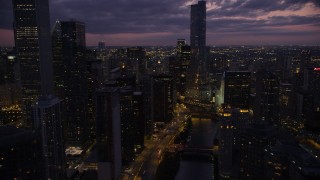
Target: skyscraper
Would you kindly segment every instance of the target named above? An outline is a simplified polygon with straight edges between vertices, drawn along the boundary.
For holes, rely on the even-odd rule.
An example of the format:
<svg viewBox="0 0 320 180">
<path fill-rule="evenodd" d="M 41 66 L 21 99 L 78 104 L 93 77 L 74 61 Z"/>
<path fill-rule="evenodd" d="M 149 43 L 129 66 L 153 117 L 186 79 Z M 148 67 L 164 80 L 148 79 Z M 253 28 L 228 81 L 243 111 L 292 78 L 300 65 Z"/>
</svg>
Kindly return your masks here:
<svg viewBox="0 0 320 180">
<path fill-rule="evenodd" d="M 32 104 L 34 104 L 40 94 L 51 94 L 53 90 L 52 71 L 52 51 L 51 46 L 50 31 L 49 7 L 48 0 L 13 0 L 14 18 L 14 27 L 15 45 L 16 47 L 18 60 L 20 64 L 20 71 L 23 100 L 25 126 L 30 127 L 32 126 Z"/>
<path fill-rule="evenodd" d="M 133 121 L 135 125 L 135 138 L 134 136 L 135 144 L 135 152 L 140 152 L 144 147 L 144 139 L 146 124 L 144 112 L 144 96 L 142 92 L 133 92 Z"/>
<path fill-rule="evenodd" d="M 278 99 L 279 105 L 279 124 L 286 126 L 286 123 L 287 125 L 289 120 L 290 122 L 293 116 L 295 107 L 293 106 L 295 105 L 294 100 L 294 96 L 295 94 L 293 89 L 293 85 L 288 83 L 280 83 L 279 88 L 279 101 Z"/>
<path fill-rule="evenodd" d="M 145 50 L 141 47 L 133 47 L 131 48 L 127 48 L 127 67 L 129 71 L 137 76 L 137 81 L 138 81 L 140 77 L 139 75 L 145 73 L 147 68 L 146 69 L 147 63 L 146 58 L 146 54 Z"/>
<path fill-rule="evenodd" d="M 150 75 L 143 75 L 140 82 L 140 89 L 143 94 L 143 113 L 145 124 L 145 135 L 151 135 L 153 131 L 153 124 L 152 113 L 153 106 L 152 101 L 153 103 L 152 90 L 152 79 Z"/>
<path fill-rule="evenodd" d="M 85 27 L 84 23 L 76 21 L 61 21 L 62 45 L 62 55 L 64 67 L 63 71 L 59 71 L 63 75 L 58 75 L 63 77 L 64 96 L 62 96 L 65 107 L 65 133 L 67 144 L 77 146 L 83 146 L 88 139 L 88 129 L 86 128 L 88 123 L 88 97 L 87 78 L 87 74 L 85 54 L 85 49 L 86 45 L 85 40 Z"/>
<path fill-rule="evenodd" d="M 23 101 L 25 116 L 25 126 L 29 127 L 32 125 L 34 131 L 41 139 L 42 158 L 36 163 L 43 164 L 44 179 L 65 179 L 64 147 L 62 137 L 62 121 L 60 103 L 59 99 L 53 96 L 53 76 L 52 51 L 50 31 L 49 4 L 47 0 L 13 0 L 14 7 L 15 25 L 15 40 L 20 66 L 21 83 L 23 96 Z M 34 122 L 31 122 L 33 116 Z M 34 109 L 32 110 L 33 105 Z"/>
<path fill-rule="evenodd" d="M 52 43 L 53 59 L 54 77 L 54 81 L 55 93 L 59 98 L 63 98 L 64 97 L 65 85 L 66 82 L 65 81 L 64 74 L 66 70 L 66 65 L 64 62 L 62 48 L 63 48 L 62 37 L 61 26 L 61 22 L 57 20 L 54 25 L 52 29 L 51 35 L 52 37 Z"/>
<path fill-rule="evenodd" d="M 190 47 L 191 45 L 192 52 L 198 59 L 198 61 L 204 60 L 205 56 L 206 42 L 206 1 L 199 1 L 198 4 L 191 5 L 191 13 L 190 32 Z"/>
<path fill-rule="evenodd" d="M 304 118 L 306 119 L 305 126 L 309 129 L 315 130 L 319 130 L 320 128 L 320 120 L 319 122 L 320 116 L 320 68 L 314 67 L 316 68 L 305 68 L 304 71 L 304 85 L 303 87 L 305 91 L 309 94 L 310 94 L 308 99 L 307 101 L 307 96 L 303 98 L 306 101 L 301 104 L 298 104 L 298 109 L 303 109 L 301 114 L 304 114 Z"/>
<path fill-rule="evenodd" d="M 257 179 L 264 176 L 264 158 L 266 154 L 270 149 L 270 148 L 274 146 L 276 142 L 276 138 L 279 133 L 274 127 L 263 123 L 264 124 L 256 124 L 252 127 L 245 130 L 245 132 L 241 134 L 240 139 L 240 147 L 239 151 L 240 165 L 239 179 Z"/>
<path fill-rule="evenodd" d="M 246 71 L 225 71 L 223 75 L 223 81 L 221 85 L 222 87 L 222 91 L 223 95 L 224 103 L 231 106 L 232 108 L 249 109 L 250 91 L 251 77 L 251 73 Z"/>
<path fill-rule="evenodd" d="M 51 95 L 40 96 L 38 103 L 35 106 L 34 110 L 35 118 L 35 129 L 39 136 L 41 136 L 42 150 L 44 169 L 45 169 L 44 176 L 47 179 L 65 179 L 65 153 L 62 130 L 63 132 L 62 121 L 61 104 L 59 99 Z"/>
<path fill-rule="evenodd" d="M 182 46 L 181 45 L 181 49 L 179 58 L 179 69 L 177 85 L 177 91 L 180 92 L 181 95 L 185 96 L 187 89 L 187 81 L 189 77 L 189 70 L 191 58 L 191 53 L 190 46 L 186 45 Z"/>
<path fill-rule="evenodd" d="M 121 145 L 120 110 L 120 104 L 119 89 L 114 87 L 110 87 L 106 88 L 102 88 L 96 91 L 95 95 L 96 113 L 96 145 L 97 151 L 98 175 L 98 179 L 119 179 L 121 170 Z"/>
<path fill-rule="evenodd" d="M 172 76 L 168 75 L 154 75 L 152 78 L 152 86 L 153 114 L 153 121 L 156 122 L 163 122 L 168 123 L 166 122 L 172 121 L 171 120 L 173 116 L 173 81 Z"/>
<path fill-rule="evenodd" d="M 121 136 L 122 156 L 122 164 L 127 165 L 132 161 L 133 161 L 134 155 L 135 128 L 136 122 L 133 121 L 133 88 L 128 86 L 120 89 L 120 108 L 121 128 Z"/>
<path fill-rule="evenodd" d="M 8 126 L 0 126 L 0 156 L 1 154 L 0 163 L 0 175 L 1 179 L 45 179 L 43 175 L 41 159 L 42 159 L 40 147 L 41 145 L 40 139 L 34 131 L 7 125 Z"/>
<path fill-rule="evenodd" d="M 186 45 L 186 40 L 184 39 L 177 39 L 177 56 L 178 54 L 178 57 L 181 52 L 181 47 Z"/>
<path fill-rule="evenodd" d="M 260 70 L 257 72 L 256 93 L 254 111 L 257 120 L 265 120 L 274 123 L 279 120 L 278 115 L 279 115 L 278 111 L 279 89 L 279 81 L 277 77 L 274 73 L 266 71 L 267 70 Z"/>
</svg>

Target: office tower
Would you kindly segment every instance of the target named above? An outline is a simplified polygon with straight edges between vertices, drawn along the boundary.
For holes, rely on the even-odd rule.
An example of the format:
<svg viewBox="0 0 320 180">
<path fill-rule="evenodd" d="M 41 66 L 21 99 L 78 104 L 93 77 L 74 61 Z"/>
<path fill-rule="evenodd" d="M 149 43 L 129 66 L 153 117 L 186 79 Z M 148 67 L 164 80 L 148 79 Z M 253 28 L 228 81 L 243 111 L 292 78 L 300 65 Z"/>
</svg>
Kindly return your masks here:
<svg viewBox="0 0 320 180">
<path fill-rule="evenodd" d="M 281 62 L 280 66 L 282 74 L 281 75 L 281 79 L 283 82 L 287 82 L 291 79 L 293 75 L 292 60 L 294 58 L 290 57 L 286 57 L 288 56 L 283 57 L 283 55 L 280 59 L 280 64 Z"/>
<path fill-rule="evenodd" d="M 98 171 L 98 180 L 107 179 L 119 179 L 121 170 L 121 145 L 120 110 L 120 104 L 119 89 L 112 87 L 108 87 L 106 88 L 102 88 L 96 91 L 95 95 L 96 117 L 96 140 Z"/>
<path fill-rule="evenodd" d="M 144 110 L 144 97 L 142 92 L 136 92 L 138 91 L 134 92 L 133 93 L 133 121 L 135 125 L 135 130 L 134 145 L 134 149 L 136 153 L 137 153 L 141 152 L 144 147 L 144 140 L 146 124 Z"/>
<path fill-rule="evenodd" d="M 310 68 L 312 67 L 311 60 L 311 54 L 310 50 L 302 50 L 298 57 L 300 61 L 299 74 L 299 82 L 301 86 L 303 85 L 304 71 L 306 68 Z"/>
<path fill-rule="evenodd" d="M 63 97 L 60 97 L 63 101 L 65 109 L 64 116 L 65 134 L 67 145 L 77 146 L 84 147 L 88 139 L 88 128 L 86 128 L 88 124 L 88 99 L 87 76 L 87 72 L 85 50 L 86 46 L 85 41 L 85 27 L 84 23 L 76 21 L 61 21 L 62 45 L 62 60 L 64 65 L 63 72 L 59 71 L 56 73 L 62 73 L 62 75 L 57 75 L 63 77 L 63 82 L 61 82 L 64 88 Z"/>
<path fill-rule="evenodd" d="M 235 128 L 232 115 L 231 116 L 231 111 L 232 111 L 230 107 L 224 107 L 219 110 L 219 120 L 221 123 L 219 129 L 219 171 L 220 179 L 228 179 L 231 177 L 232 173 L 233 150 L 234 134 Z"/>
<path fill-rule="evenodd" d="M 96 51 L 92 49 L 86 49 L 85 56 L 86 71 L 87 89 L 87 104 L 88 108 L 87 113 L 88 129 L 90 129 L 88 132 L 89 137 L 89 142 L 94 142 L 95 138 L 95 119 L 94 100 L 93 96 L 96 89 L 101 88 L 103 84 L 98 81 L 99 77 L 97 76 L 103 76 L 103 72 L 93 72 L 98 70 L 98 71 L 102 70 L 102 65 L 103 61 L 97 59 L 96 56 Z M 100 73 L 102 74 L 97 74 Z"/>
<path fill-rule="evenodd" d="M 101 87 L 106 80 L 108 79 L 109 75 L 109 70 L 107 65 L 106 67 L 106 62 L 103 62 L 99 60 L 93 60 L 95 61 L 90 61 L 89 73 L 90 74 L 88 75 L 93 77 L 91 78 L 93 82 L 92 82 L 95 87 Z"/>
<path fill-rule="evenodd" d="M 191 5 L 191 12 L 190 33 L 190 44 L 193 55 L 195 55 L 196 56 L 198 61 L 204 61 L 205 57 L 206 45 L 206 1 L 198 1 L 198 4 L 195 4 Z"/>
<path fill-rule="evenodd" d="M 218 118 L 220 123 L 219 130 L 219 169 L 220 179 L 229 179 L 232 177 L 236 176 L 234 169 L 235 169 L 236 165 L 239 160 L 237 153 L 239 151 L 240 143 L 240 136 L 243 131 L 251 126 L 252 123 L 249 111 L 238 109 L 233 109 L 229 106 L 222 106 L 218 108 Z"/>
<path fill-rule="evenodd" d="M 278 111 L 279 89 L 279 80 L 276 75 L 275 75 L 271 72 L 270 72 L 263 70 L 259 70 L 257 73 L 256 80 L 257 78 L 256 85 L 256 93 L 254 111 L 255 116 L 256 120 L 265 120 L 274 123 L 278 120 L 279 116 L 278 118 L 279 113 Z"/>
<path fill-rule="evenodd" d="M 152 100 L 153 102 L 152 91 L 152 79 L 150 75 L 143 75 L 141 78 L 140 84 L 139 84 L 141 92 L 142 92 L 144 97 L 143 106 L 144 106 L 143 110 L 145 125 L 145 135 L 151 135 L 153 132 L 153 126 L 152 111 L 153 107 Z"/>
<path fill-rule="evenodd" d="M 191 79 L 189 71 L 190 66 L 191 62 L 191 51 L 190 46 L 186 45 L 184 45 L 180 47 L 180 53 L 178 61 L 179 62 L 179 66 L 177 78 L 176 84 L 177 82 L 177 91 L 183 96 L 187 95 L 186 94 L 187 89 L 188 79 L 190 80 Z"/>
<path fill-rule="evenodd" d="M 105 41 L 99 41 L 98 44 L 98 50 L 100 51 L 104 51 L 106 48 Z"/>
<path fill-rule="evenodd" d="M 105 77 L 103 64 L 105 63 L 100 60 L 96 59 L 89 58 L 88 56 L 87 65 L 87 70 L 88 74 L 87 78 L 88 86 L 88 124 L 88 129 L 90 129 L 90 140 L 93 141 L 95 137 L 95 115 L 94 96 L 94 92 L 98 89 L 102 87 L 103 87 L 104 82 L 106 77 Z"/>
<path fill-rule="evenodd" d="M 226 105 L 230 105 L 233 108 L 237 108 L 244 109 L 248 110 L 250 108 L 249 105 L 251 77 L 251 73 L 246 71 L 225 71 L 223 75 L 221 86 L 222 86 L 221 92 L 223 93 L 223 101 Z"/>
<path fill-rule="evenodd" d="M 125 68 L 129 69 L 127 70 L 138 77 L 137 80 L 139 80 L 140 74 L 145 74 L 146 72 L 147 67 L 146 54 L 145 50 L 141 47 L 136 47 L 134 48 L 127 48 L 127 66 L 129 66 Z"/>
<path fill-rule="evenodd" d="M 62 99 L 63 98 L 65 94 L 64 94 L 66 86 L 64 85 L 67 83 L 65 78 L 64 75 L 65 71 L 67 71 L 65 63 L 63 57 L 63 45 L 62 41 L 61 22 L 57 20 L 54 25 L 51 32 L 52 40 L 52 46 L 53 56 L 52 61 L 53 59 L 54 79 L 54 91 L 57 96 Z"/>
<path fill-rule="evenodd" d="M 171 120 L 173 116 L 173 81 L 172 76 L 168 75 L 155 75 L 153 76 L 152 77 L 152 93 L 151 98 L 152 96 L 153 116 L 153 121 L 156 122 L 163 122 L 168 123 L 166 122 L 172 121 Z"/>
<path fill-rule="evenodd" d="M 178 54 L 178 57 L 181 52 L 181 47 L 186 45 L 186 40 L 184 39 L 177 39 L 177 56 Z"/>
<path fill-rule="evenodd" d="M 66 174 L 65 173 L 65 151 L 63 138 L 62 115 L 61 111 L 62 109 L 60 100 L 52 95 L 40 96 L 38 102 L 34 108 L 35 120 L 34 125 L 35 123 L 35 132 L 41 137 L 42 151 L 43 160 L 44 164 L 43 165 L 45 169 L 44 174 L 45 179 L 65 179 Z"/>
<path fill-rule="evenodd" d="M 1 179 L 43 179 L 41 159 L 41 146 L 40 139 L 32 130 L 28 130 L 21 128 L 17 128 L 13 126 L 1 126 L 0 129 L 0 175 Z"/>
<path fill-rule="evenodd" d="M 107 56 L 106 51 L 105 41 L 99 41 L 98 44 L 98 49 L 96 53 L 97 53 L 96 55 L 97 59 L 102 60 L 100 61 L 105 61 L 106 59 L 106 54 Z"/>
<path fill-rule="evenodd" d="M 122 164 L 126 166 L 129 165 L 129 162 L 133 161 L 134 155 L 134 145 L 135 127 L 135 123 L 133 120 L 133 91 L 132 87 L 124 87 L 120 89 L 120 109 L 121 129 L 121 137 L 122 157 Z"/>
<path fill-rule="evenodd" d="M 173 82 L 173 102 L 177 102 L 177 98 L 178 98 L 180 102 L 181 97 L 182 99 L 181 94 L 177 87 L 179 83 L 178 84 L 179 79 L 180 69 L 181 62 L 178 61 L 179 58 L 178 57 L 179 55 L 176 56 L 171 56 L 169 57 L 169 61 L 168 68 L 169 72 L 168 74 L 172 76 Z"/>
<path fill-rule="evenodd" d="M 305 125 L 308 129 L 316 131 L 320 129 L 320 68 L 316 67 L 312 68 L 305 68 L 304 70 L 304 74 L 303 93 L 301 98 L 301 95 L 298 99 L 298 107 L 297 111 L 304 115 L 305 121 L 306 119 Z"/>
<path fill-rule="evenodd" d="M 265 161 L 264 157 L 269 150 L 275 145 L 277 134 L 278 136 L 278 131 L 272 126 L 268 125 L 264 123 L 262 124 L 256 124 L 252 127 L 245 130 L 245 132 L 241 134 L 240 141 L 239 158 L 240 156 L 240 175 L 239 179 L 255 179 L 260 178 L 265 176 L 264 168 L 264 161 Z"/>
<path fill-rule="evenodd" d="M 22 94 L 24 118 L 24 124 L 27 128 L 32 126 L 32 106 L 36 101 L 39 94 L 51 94 L 53 90 L 52 63 L 52 54 L 50 34 L 50 30 L 49 7 L 48 0 L 13 0 L 14 20 L 14 28 L 15 44 L 17 52 L 17 56 L 20 66 L 20 75 L 22 90 Z"/>
<path fill-rule="evenodd" d="M 286 126 L 286 123 L 287 125 L 289 121 L 292 121 L 292 119 L 294 112 L 295 107 L 294 106 L 293 100 L 294 94 L 293 89 L 293 85 L 289 83 L 280 83 L 279 92 L 279 124 L 283 125 L 281 126 Z"/>
</svg>

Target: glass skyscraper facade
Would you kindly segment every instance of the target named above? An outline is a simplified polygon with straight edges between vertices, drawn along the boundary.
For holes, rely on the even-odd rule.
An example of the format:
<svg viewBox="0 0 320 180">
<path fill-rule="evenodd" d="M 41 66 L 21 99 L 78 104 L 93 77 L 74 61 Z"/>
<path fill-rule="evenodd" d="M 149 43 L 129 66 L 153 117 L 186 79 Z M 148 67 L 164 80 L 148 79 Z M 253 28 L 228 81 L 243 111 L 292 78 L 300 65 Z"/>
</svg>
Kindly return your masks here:
<svg viewBox="0 0 320 180">
<path fill-rule="evenodd" d="M 20 66 L 20 76 L 22 91 L 22 97 L 24 112 L 24 126 L 28 127 L 32 127 L 32 104 L 35 103 L 40 94 L 49 94 L 53 92 L 52 69 L 52 54 L 50 32 L 49 5 L 47 0 L 13 0 L 14 18 L 14 28 L 15 44 L 17 52 L 17 56 Z M 39 70 L 41 65 L 41 71 Z"/>
<path fill-rule="evenodd" d="M 198 4 L 191 5 L 191 13 L 190 32 L 190 44 L 192 51 L 196 56 L 199 60 L 203 60 L 205 58 L 206 40 L 206 1 L 199 1 Z"/>
</svg>

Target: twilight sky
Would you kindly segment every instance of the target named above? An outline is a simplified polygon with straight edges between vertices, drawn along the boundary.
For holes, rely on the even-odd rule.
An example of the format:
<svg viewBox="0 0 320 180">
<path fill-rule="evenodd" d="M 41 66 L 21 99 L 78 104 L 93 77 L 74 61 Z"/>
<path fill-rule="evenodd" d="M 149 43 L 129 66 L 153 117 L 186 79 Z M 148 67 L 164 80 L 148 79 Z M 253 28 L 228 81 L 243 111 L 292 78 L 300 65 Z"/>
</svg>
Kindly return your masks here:
<svg viewBox="0 0 320 180">
<path fill-rule="evenodd" d="M 97 45 L 98 41 L 105 40 L 107 45 L 175 45 L 178 38 L 185 38 L 189 43 L 190 9 L 190 5 L 197 2 L 197 0 L 50 0 L 50 5 L 51 25 L 56 19 L 65 20 L 75 19 L 86 23 L 86 37 L 88 46 Z M 305 45 L 320 45 L 320 0 L 207 0 L 207 45 L 288 45 L 292 44 Z M 0 46 L 12 46 L 14 43 L 12 25 L 13 19 L 12 0 L 0 0 Z"/>
</svg>

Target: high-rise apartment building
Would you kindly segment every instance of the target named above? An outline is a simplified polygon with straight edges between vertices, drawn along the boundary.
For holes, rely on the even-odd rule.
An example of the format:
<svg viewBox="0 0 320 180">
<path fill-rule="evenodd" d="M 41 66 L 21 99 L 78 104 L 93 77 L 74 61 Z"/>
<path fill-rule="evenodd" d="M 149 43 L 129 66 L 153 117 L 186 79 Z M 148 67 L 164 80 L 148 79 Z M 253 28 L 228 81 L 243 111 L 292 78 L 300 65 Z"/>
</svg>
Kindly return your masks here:
<svg viewBox="0 0 320 180">
<path fill-rule="evenodd" d="M 15 44 L 17 52 L 17 56 L 20 66 L 20 75 L 23 99 L 24 124 L 27 128 L 32 126 L 32 106 L 36 101 L 40 94 L 51 94 L 53 90 L 52 71 L 52 54 L 50 32 L 49 5 L 48 0 L 13 0 L 14 20 L 14 30 Z"/>
<path fill-rule="evenodd" d="M 198 4 L 195 4 L 191 5 L 191 12 L 190 33 L 190 44 L 192 51 L 192 53 L 198 58 L 198 62 L 204 60 L 205 56 L 206 46 L 206 1 L 198 1 Z"/>
</svg>

